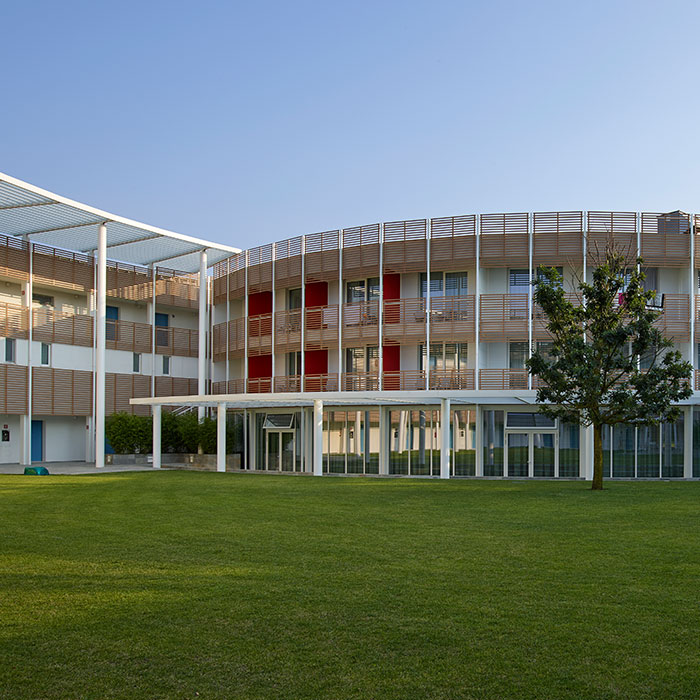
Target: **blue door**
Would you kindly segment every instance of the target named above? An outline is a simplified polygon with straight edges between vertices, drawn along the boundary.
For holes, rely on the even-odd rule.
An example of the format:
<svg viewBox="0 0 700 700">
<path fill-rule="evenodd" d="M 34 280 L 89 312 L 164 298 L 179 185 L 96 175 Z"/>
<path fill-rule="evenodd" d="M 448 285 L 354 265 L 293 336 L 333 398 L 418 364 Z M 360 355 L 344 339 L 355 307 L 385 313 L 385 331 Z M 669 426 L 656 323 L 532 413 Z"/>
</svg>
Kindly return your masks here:
<svg viewBox="0 0 700 700">
<path fill-rule="evenodd" d="M 43 421 L 39 420 L 32 420 L 31 427 L 31 462 L 38 462 L 43 461 L 44 457 L 43 442 Z"/>
<path fill-rule="evenodd" d="M 169 343 L 169 333 L 167 329 L 169 324 L 169 317 L 167 313 L 155 313 L 155 330 L 156 346 L 167 346 Z"/>
</svg>

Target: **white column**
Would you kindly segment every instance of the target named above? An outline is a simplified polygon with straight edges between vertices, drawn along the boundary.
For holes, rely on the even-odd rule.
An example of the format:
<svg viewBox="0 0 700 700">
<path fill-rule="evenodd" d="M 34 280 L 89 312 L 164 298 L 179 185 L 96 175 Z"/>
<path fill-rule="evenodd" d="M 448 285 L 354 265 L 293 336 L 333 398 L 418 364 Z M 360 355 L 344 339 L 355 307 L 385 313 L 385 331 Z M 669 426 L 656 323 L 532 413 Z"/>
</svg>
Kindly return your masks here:
<svg viewBox="0 0 700 700">
<path fill-rule="evenodd" d="M 97 293 L 95 330 L 96 334 L 95 369 L 96 380 L 95 385 L 95 467 L 100 468 L 104 467 L 105 439 L 105 345 L 106 333 L 105 322 L 106 316 L 107 230 L 106 223 L 99 224 L 98 235 L 97 262 Z"/>
<path fill-rule="evenodd" d="M 156 285 L 157 279 L 156 266 L 152 265 L 151 277 L 152 285 L 152 293 L 150 302 L 147 305 L 147 313 L 151 327 L 151 385 L 151 396 L 155 397 L 155 374 L 156 352 L 156 329 L 155 325 L 156 293 Z"/>
<path fill-rule="evenodd" d="M 33 311 L 33 244 L 28 241 L 29 269 L 28 281 L 24 286 L 23 304 L 27 310 L 28 328 L 27 363 L 27 412 L 21 424 L 22 437 L 20 455 L 22 465 L 31 465 L 31 434 L 32 412 L 32 396 L 33 392 L 32 381 Z"/>
<path fill-rule="evenodd" d="M 338 379 L 337 386 L 338 390 L 342 390 L 343 350 L 342 344 L 343 313 L 344 291 L 343 266 L 343 255 L 344 229 L 339 230 L 339 262 L 338 295 L 338 351 L 337 355 L 338 369 Z"/>
<path fill-rule="evenodd" d="M 430 362 L 430 333 L 431 309 L 431 274 L 430 235 L 431 231 L 427 229 L 426 234 L 426 288 L 425 339 L 425 364 L 424 368 L 425 374 L 425 383 L 424 387 L 427 391 L 430 386 L 429 382 Z"/>
<path fill-rule="evenodd" d="M 695 270 L 695 240 L 694 227 L 695 215 L 689 214 L 689 232 L 690 244 L 689 248 L 690 252 L 689 279 L 689 299 L 690 319 L 689 330 L 690 348 L 688 360 L 695 369 L 697 364 L 696 357 L 695 325 L 696 313 L 696 308 L 695 299 L 697 284 Z M 691 378 L 691 387 L 695 390 L 695 372 L 693 371 Z"/>
<path fill-rule="evenodd" d="M 306 296 L 305 289 L 306 285 L 305 274 L 306 238 L 304 234 L 301 241 L 301 330 L 301 346 L 300 350 L 301 356 L 301 360 L 300 391 L 305 391 L 305 359 L 306 319 Z"/>
<path fill-rule="evenodd" d="M 272 289 L 271 294 L 271 367 L 270 392 L 275 392 L 275 365 L 276 361 L 275 346 L 275 324 L 276 302 L 275 298 L 276 294 L 275 281 L 276 249 L 276 244 L 272 243 L 271 262 L 271 285 Z"/>
<path fill-rule="evenodd" d="M 390 433 L 391 427 L 389 423 L 389 408 L 386 406 L 379 406 L 379 428 L 380 432 L 379 461 L 379 466 L 378 471 L 380 475 L 388 475 L 389 471 Z"/>
<path fill-rule="evenodd" d="M 482 478 L 484 474 L 483 469 L 483 411 L 481 405 L 476 405 L 475 410 L 476 415 L 475 448 L 475 475 Z"/>
<path fill-rule="evenodd" d="M 206 283 L 207 261 L 207 255 L 206 250 L 201 250 L 200 255 L 199 286 L 198 341 L 198 394 L 202 395 L 206 393 L 206 340 L 207 318 L 207 287 Z M 198 406 L 198 418 L 200 421 L 204 418 L 205 412 L 205 406 Z"/>
<path fill-rule="evenodd" d="M 161 405 L 152 405 L 153 431 L 153 460 L 152 465 L 154 469 L 161 469 L 161 417 L 162 409 Z"/>
<path fill-rule="evenodd" d="M 313 408 L 313 472 L 314 476 L 323 476 L 323 401 L 315 398 Z"/>
<path fill-rule="evenodd" d="M 693 442 L 693 406 L 688 406 L 683 409 L 684 427 L 684 478 L 688 479 L 692 478 L 693 466 L 693 450 L 692 446 Z M 664 429 L 660 426 L 660 430 Z"/>
<path fill-rule="evenodd" d="M 226 472 L 226 403 L 222 402 L 217 404 L 217 472 Z"/>
<path fill-rule="evenodd" d="M 533 260 L 533 215 L 528 212 L 528 273 L 529 277 L 528 294 L 528 359 L 533 355 L 533 313 L 534 309 L 533 300 L 533 283 L 534 279 Z M 532 376 L 528 370 L 527 377 L 527 385 L 528 389 L 532 390 Z"/>
<path fill-rule="evenodd" d="M 441 402 L 440 427 L 440 479 L 450 479 L 450 407 L 451 403 L 449 398 L 442 398 Z"/>
<path fill-rule="evenodd" d="M 480 298 L 481 290 L 480 267 L 480 216 L 475 214 L 475 234 L 476 238 L 475 245 L 475 337 L 475 371 L 474 385 L 476 390 L 480 390 Z"/>
<path fill-rule="evenodd" d="M 378 384 L 380 392 L 383 388 L 383 375 L 384 369 L 383 364 L 383 310 L 384 302 L 383 279 L 383 258 L 384 236 L 384 224 L 380 224 L 379 259 L 379 289 L 378 312 L 378 361 L 379 365 Z"/>
<path fill-rule="evenodd" d="M 249 250 L 244 251 L 244 320 L 243 326 L 244 340 L 243 373 L 244 382 L 243 389 L 243 393 L 247 393 L 248 389 L 248 368 L 249 364 L 248 351 L 248 309 L 249 303 L 248 280 Z"/>
</svg>

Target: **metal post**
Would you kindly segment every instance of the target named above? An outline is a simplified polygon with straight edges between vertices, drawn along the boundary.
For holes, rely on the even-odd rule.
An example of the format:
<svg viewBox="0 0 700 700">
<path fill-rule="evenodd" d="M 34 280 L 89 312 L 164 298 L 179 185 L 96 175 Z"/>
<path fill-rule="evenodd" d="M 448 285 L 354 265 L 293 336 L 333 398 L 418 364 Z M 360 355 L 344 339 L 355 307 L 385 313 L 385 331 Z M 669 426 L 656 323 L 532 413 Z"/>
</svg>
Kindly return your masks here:
<svg viewBox="0 0 700 700">
<path fill-rule="evenodd" d="M 229 350 L 230 324 L 230 276 L 231 258 L 229 257 L 226 262 L 226 269 L 227 273 L 225 278 L 226 282 L 226 323 L 225 327 L 226 331 L 225 344 L 225 388 L 224 393 L 230 393 L 229 388 L 230 367 Z"/>
<path fill-rule="evenodd" d="M 160 404 L 152 405 L 153 429 L 153 458 L 152 465 L 154 469 L 161 469 L 161 424 L 162 408 Z"/>
<path fill-rule="evenodd" d="M 28 325 L 27 370 L 27 410 L 22 438 L 22 465 L 31 465 L 31 428 L 33 408 L 32 403 L 32 396 L 33 392 L 32 381 L 32 355 L 33 331 L 33 244 L 28 241 L 29 267 L 29 274 L 27 283 L 25 287 L 25 297 L 24 302 L 27 309 Z"/>
<path fill-rule="evenodd" d="M 249 252 L 247 249 L 244 254 L 244 273 L 244 322 L 243 326 L 244 336 L 243 376 L 244 382 L 243 393 L 247 393 L 248 389 L 248 310 L 249 306 L 248 293 L 248 274 Z"/>
<path fill-rule="evenodd" d="M 695 215 L 689 214 L 690 259 L 689 274 L 689 293 L 690 323 L 689 327 L 690 335 L 690 345 L 689 360 L 693 367 L 697 368 L 695 335 L 696 315 L 696 288 L 697 286 L 695 268 L 695 236 L 693 223 L 695 220 Z M 695 388 L 694 375 L 691 380 L 692 387 Z"/>
<path fill-rule="evenodd" d="M 378 473 L 381 475 L 388 475 L 389 471 L 390 432 L 389 415 L 389 408 L 386 406 L 379 406 L 379 460 Z"/>
<path fill-rule="evenodd" d="M 306 237 L 304 234 L 301 241 L 301 308 L 301 349 L 300 347 L 301 359 L 300 390 L 305 392 L 305 347 L 306 325 L 306 295 L 305 290 L 306 286 L 305 273 Z"/>
<path fill-rule="evenodd" d="M 343 388 L 341 379 L 342 375 L 342 365 L 343 349 L 342 344 L 343 312 L 344 291 L 343 268 L 343 254 L 344 230 L 339 230 L 339 275 L 338 282 L 339 286 L 338 291 L 338 351 L 337 355 L 338 369 L 338 378 L 337 387 L 340 392 Z"/>
<path fill-rule="evenodd" d="M 529 281 L 528 288 L 528 358 L 532 357 L 533 349 L 533 285 L 534 281 L 533 260 L 533 231 L 532 214 L 528 212 L 528 277 Z M 527 386 L 530 391 L 532 388 L 532 376 L 528 370 L 527 377 Z"/>
<path fill-rule="evenodd" d="M 95 464 L 98 469 L 104 467 L 105 444 L 105 405 L 106 401 L 105 384 L 106 296 L 106 281 L 107 268 L 106 264 L 107 246 L 107 230 L 106 223 L 101 223 L 98 230 L 97 267 L 96 343 L 96 354 L 95 361 L 96 385 Z"/>
<path fill-rule="evenodd" d="M 483 477 L 483 413 L 481 405 L 477 404 L 475 407 L 475 420 L 476 424 L 475 439 L 475 476 Z"/>
<path fill-rule="evenodd" d="M 314 476 L 323 476 L 323 401 L 315 398 L 313 408 L 313 472 Z"/>
<path fill-rule="evenodd" d="M 150 306 L 149 321 L 151 325 L 151 343 L 152 347 L 151 352 L 151 397 L 155 397 L 155 374 L 156 352 L 156 329 L 155 325 L 156 291 L 156 285 L 157 279 L 156 266 L 152 264 L 152 294 Z"/>
<path fill-rule="evenodd" d="M 198 343 L 198 393 L 200 396 L 206 394 L 206 363 L 207 359 L 206 354 L 207 306 L 207 255 L 206 250 L 201 250 L 200 255 L 199 284 Z M 205 413 L 205 407 L 200 405 L 198 408 L 198 420 L 203 420 Z"/>
<path fill-rule="evenodd" d="M 217 472 L 226 472 L 226 419 L 227 415 L 225 402 L 220 402 L 217 406 Z"/>
<path fill-rule="evenodd" d="M 271 353 L 271 367 L 270 392 L 274 392 L 275 366 L 275 312 L 276 308 L 275 297 L 275 273 L 276 251 L 276 243 L 272 243 L 271 276 Z"/>
<path fill-rule="evenodd" d="M 425 316 L 426 322 L 425 332 L 426 342 L 425 346 L 426 350 L 425 380 L 425 389 L 428 390 L 430 386 L 429 382 L 430 364 L 430 331 L 431 309 L 431 258 L 430 237 L 431 229 L 426 232 L 426 312 Z"/>
<path fill-rule="evenodd" d="M 383 375 L 384 371 L 383 360 L 383 309 L 384 303 L 383 280 L 384 273 L 383 266 L 384 227 L 381 223 L 379 233 L 380 237 L 379 246 L 379 289 L 378 312 L 378 360 L 379 364 L 378 381 L 378 387 L 380 391 L 383 389 Z"/>
<path fill-rule="evenodd" d="M 450 407 L 451 403 L 449 398 L 442 398 L 441 402 L 440 427 L 440 479 L 450 479 Z"/>
<path fill-rule="evenodd" d="M 475 381 L 474 385 L 476 390 L 480 390 L 480 295 L 481 291 L 480 284 L 480 216 L 475 214 L 475 261 L 476 265 L 475 272 L 475 348 Z"/>
</svg>

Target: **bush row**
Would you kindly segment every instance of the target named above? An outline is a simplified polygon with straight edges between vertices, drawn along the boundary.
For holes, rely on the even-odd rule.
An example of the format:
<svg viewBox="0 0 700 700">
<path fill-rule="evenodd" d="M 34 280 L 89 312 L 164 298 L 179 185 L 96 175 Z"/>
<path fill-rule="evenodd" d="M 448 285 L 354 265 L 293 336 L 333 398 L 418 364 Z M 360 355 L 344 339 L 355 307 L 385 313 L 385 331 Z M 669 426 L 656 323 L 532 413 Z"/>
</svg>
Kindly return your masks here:
<svg viewBox="0 0 700 700">
<path fill-rule="evenodd" d="M 205 454 L 216 454 L 217 421 L 208 417 L 199 422 L 196 412 L 190 412 L 177 415 L 163 410 L 161 421 L 161 452 L 166 453 L 197 453 L 200 444 Z M 105 426 L 106 438 L 116 454 L 147 454 L 152 452 L 152 417 L 131 415 L 125 412 L 113 414 L 107 417 Z M 239 416 L 229 415 L 226 428 L 227 450 L 229 454 L 240 451 L 238 447 L 242 440 L 242 423 Z"/>
</svg>

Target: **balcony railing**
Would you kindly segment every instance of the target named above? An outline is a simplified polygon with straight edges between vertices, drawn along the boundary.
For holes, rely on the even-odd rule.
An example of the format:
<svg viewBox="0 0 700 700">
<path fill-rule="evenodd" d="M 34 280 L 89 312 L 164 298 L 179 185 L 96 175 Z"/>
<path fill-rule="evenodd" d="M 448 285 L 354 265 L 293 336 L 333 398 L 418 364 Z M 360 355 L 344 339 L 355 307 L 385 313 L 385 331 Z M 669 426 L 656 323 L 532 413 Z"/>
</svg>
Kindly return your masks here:
<svg viewBox="0 0 700 700">
<path fill-rule="evenodd" d="M 482 369 L 479 371 L 480 385 L 480 389 L 491 390 L 511 390 L 515 389 L 520 390 L 528 388 L 528 374 L 527 370 L 498 369 Z"/>
<path fill-rule="evenodd" d="M 439 390 L 473 390 L 475 387 L 475 378 L 473 369 L 463 369 L 459 370 L 453 369 L 431 369 L 429 376 L 429 388 Z"/>
<path fill-rule="evenodd" d="M 152 326 L 148 324 L 120 320 L 106 319 L 106 345 L 107 349 L 123 350 L 132 352 L 147 353 L 151 352 L 152 344 Z M 198 353 L 198 330 L 173 327 L 155 326 L 155 352 L 159 354 L 192 357 L 196 357 Z"/>
<path fill-rule="evenodd" d="M 304 316 L 305 322 L 305 342 L 307 347 L 316 348 L 320 348 L 337 347 L 338 341 L 338 304 L 332 305 L 306 308 Z"/>
<path fill-rule="evenodd" d="M 357 373 L 342 373 L 342 389 L 345 391 L 375 391 L 379 390 L 379 372 L 359 372 Z"/>
<path fill-rule="evenodd" d="M 349 341 L 364 341 L 377 344 L 379 335 L 378 329 L 379 313 L 379 302 L 375 300 L 367 302 L 347 303 L 343 305 L 343 339 Z"/>
</svg>

